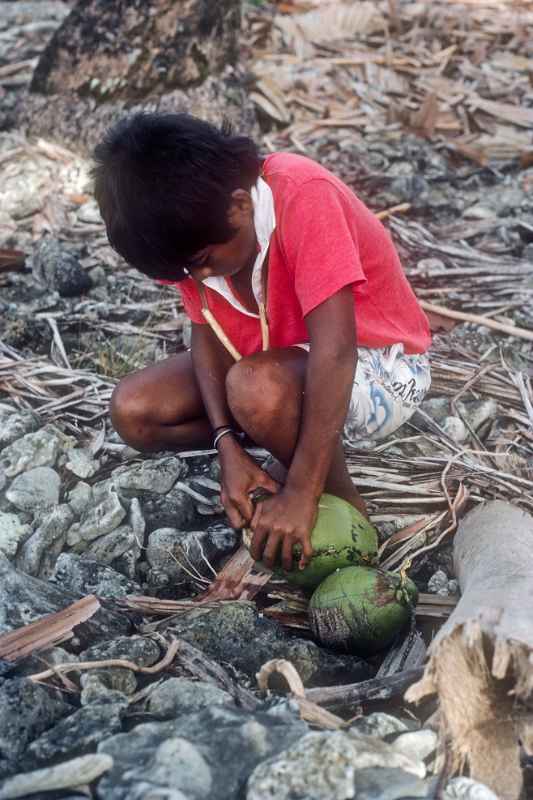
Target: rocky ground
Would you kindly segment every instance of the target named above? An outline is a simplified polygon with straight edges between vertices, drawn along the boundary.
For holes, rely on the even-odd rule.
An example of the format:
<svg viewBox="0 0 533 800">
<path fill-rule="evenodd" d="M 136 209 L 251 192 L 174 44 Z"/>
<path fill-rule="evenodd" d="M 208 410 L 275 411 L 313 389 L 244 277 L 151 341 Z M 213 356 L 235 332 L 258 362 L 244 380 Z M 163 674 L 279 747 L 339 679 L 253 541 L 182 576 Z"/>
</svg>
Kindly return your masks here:
<svg viewBox="0 0 533 800">
<path fill-rule="evenodd" d="M 240 542 L 221 514 L 218 463 L 213 452 L 143 455 L 126 446 L 112 429 L 107 412 L 110 393 L 121 376 L 187 345 L 187 324 L 173 289 L 156 286 L 125 266 L 109 248 L 92 194 L 87 158 L 52 141 L 28 136 L 13 124 L 15 107 L 47 38 L 70 10 L 66 2 L 0 2 L 0 169 L 3 175 L 0 213 L 0 636 L 94 594 L 101 607 L 55 646 L 0 661 L 0 799 L 17 797 L 119 800 L 230 798 L 322 799 L 493 798 L 492 792 L 465 777 L 442 780 L 432 707 L 417 709 L 381 699 L 334 708 L 347 724 L 333 731 L 304 720 L 295 698 L 257 690 L 256 673 L 272 657 L 292 661 L 307 687 L 355 683 L 379 675 L 384 657 L 369 659 L 328 651 L 311 641 L 301 603 L 283 584 L 269 584 L 253 599 L 164 607 L 165 602 L 195 597 L 209 586 Z M 273 3 L 248 10 L 243 51 L 255 46 L 256 97 L 265 148 L 302 149 L 346 179 L 375 211 L 408 206 L 387 220 L 419 297 L 522 329 L 532 328 L 533 256 L 533 168 L 513 152 L 483 163 L 463 157 L 446 141 L 394 124 L 354 134 L 351 124 L 309 129 L 309 118 L 275 119 L 284 111 L 278 94 L 262 82 L 261 62 L 276 41 Z M 451 569 L 449 537 L 460 492 L 467 489 L 470 505 L 499 496 L 533 509 L 533 411 L 531 342 L 470 322 L 456 326 L 434 314 L 433 388 L 419 415 L 386 443 L 349 452 L 350 469 L 365 495 L 384 548 L 383 564 L 396 570 L 412 560 L 411 574 L 426 600 L 416 619 L 427 641 L 438 614 L 429 597 L 451 598 L 458 590 Z M 317 83 L 317 96 L 329 88 L 307 64 L 299 79 Z M 123 599 L 141 595 L 162 602 L 158 609 Z M 253 450 L 261 462 L 268 454 Z M 56 670 L 68 662 L 77 668 Z"/>
</svg>

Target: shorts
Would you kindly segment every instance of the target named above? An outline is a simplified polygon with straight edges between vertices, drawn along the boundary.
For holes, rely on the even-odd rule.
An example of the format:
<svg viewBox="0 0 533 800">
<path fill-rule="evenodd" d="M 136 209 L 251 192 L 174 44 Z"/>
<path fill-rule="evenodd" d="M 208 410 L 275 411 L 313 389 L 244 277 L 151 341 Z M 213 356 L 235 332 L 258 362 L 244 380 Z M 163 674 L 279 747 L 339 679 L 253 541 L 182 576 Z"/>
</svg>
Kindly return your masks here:
<svg viewBox="0 0 533 800">
<path fill-rule="evenodd" d="M 344 444 L 357 448 L 369 440 L 383 439 L 394 432 L 411 417 L 424 398 L 431 385 L 430 364 L 427 354 L 405 355 L 402 344 L 396 344 L 386 348 L 372 349 L 362 347 L 358 348 L 358 358 L 355 377 L 343 434 Z M 303 344 L 298 346 L 308 351 L 309 345 Z"/>
</svg>

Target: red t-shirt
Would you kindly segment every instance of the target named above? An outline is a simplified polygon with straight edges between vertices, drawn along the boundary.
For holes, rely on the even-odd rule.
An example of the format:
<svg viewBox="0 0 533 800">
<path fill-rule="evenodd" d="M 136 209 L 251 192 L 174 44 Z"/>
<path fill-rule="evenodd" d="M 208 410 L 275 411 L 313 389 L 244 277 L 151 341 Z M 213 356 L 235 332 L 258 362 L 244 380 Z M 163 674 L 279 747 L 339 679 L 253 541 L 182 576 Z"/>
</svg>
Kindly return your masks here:
<svg viewBox="0 0 533 800">
<path fill-rule="evenodd" d="M 342 288 L 351 284 L 354 296 L 358 345 L 373 349 L 403 342 L 406 353 L 420 353 L 428 350 L 431 340 L 428 322 L 403 272 L 398 255 L 387 231 L 380 222 L 343 182 L 317 163 L 305 157 L 287 153 L 268 155 L 264 163 L 263 176 L 273 193 L 276 223 L 270 242 L 268 261 L 267 310 L 271 347 L 285 347 L 310 341 L 304 320 L 307 314 Z M 237 310 L 219 293 L 206 287 L 209 308 L 237 350 L 244 356 L 261 351 L 260 321 Z M 193 322 L 205 324 L 198 290 L 192 277 L 177 283 L 186 312 Z"/>
</svg>

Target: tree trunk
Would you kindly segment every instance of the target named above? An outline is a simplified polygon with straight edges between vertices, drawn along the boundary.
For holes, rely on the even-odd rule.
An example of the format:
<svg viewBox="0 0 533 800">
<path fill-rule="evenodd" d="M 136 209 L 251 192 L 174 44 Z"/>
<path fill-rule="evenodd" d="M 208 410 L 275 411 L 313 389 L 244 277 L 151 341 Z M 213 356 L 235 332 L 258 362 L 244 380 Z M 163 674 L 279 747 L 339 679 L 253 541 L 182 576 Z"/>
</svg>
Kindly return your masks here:
<svg viewBox="0 0 533 800">
<path fill-rule="evenodd" d="M 520 743 L 529 754 L 533 748 L 533 718 L 528 707 L 533 686 L 533 518 L 518 508 L 501 501 L 491 501 L 472 511 L 461 522 L 455 537 L 454 552 L 455 569 L 462 593 L 459 603 L 432 643 L 429 651 L 430 659 L 422 679 L 407 691 L 406 699 L 415 702 L 433 693 L 437 693 L 440 710 L 441 744 L 451 756 L 451 768 L 455 771 L 468 767 L 471 777 L 486 784 L 503 800 L 517 800 L 521 792 Z"/>
</svg>

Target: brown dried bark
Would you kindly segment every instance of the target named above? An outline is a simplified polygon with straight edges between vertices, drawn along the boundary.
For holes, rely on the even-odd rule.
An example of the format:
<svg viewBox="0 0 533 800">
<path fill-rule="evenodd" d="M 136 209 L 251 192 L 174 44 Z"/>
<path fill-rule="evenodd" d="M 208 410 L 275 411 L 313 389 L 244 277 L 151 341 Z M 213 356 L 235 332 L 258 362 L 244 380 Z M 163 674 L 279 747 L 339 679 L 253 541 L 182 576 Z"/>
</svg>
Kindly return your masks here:
<svg viewBox="0 0 533 800">
<path fill-rule="evenodd" d="M 94 595 L 90 595 L 56 613 L 47 615 L 35 622 L 0 636 L 0 658 L 9 661 L 14 661 L 67 640 L 73 636 L 72 630 L 76 626 L 92 617 L 100 607 L 100 603 Z"/>
</svg>

